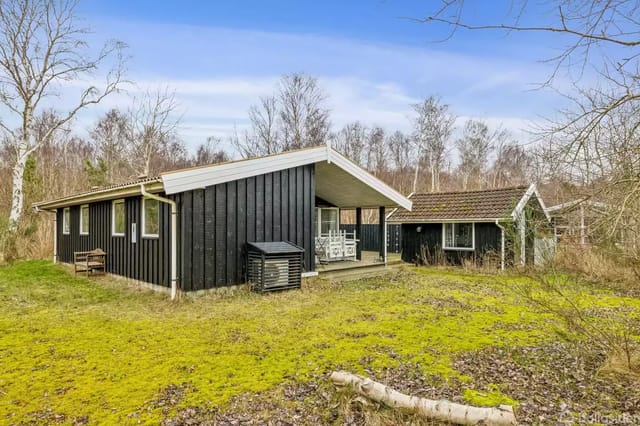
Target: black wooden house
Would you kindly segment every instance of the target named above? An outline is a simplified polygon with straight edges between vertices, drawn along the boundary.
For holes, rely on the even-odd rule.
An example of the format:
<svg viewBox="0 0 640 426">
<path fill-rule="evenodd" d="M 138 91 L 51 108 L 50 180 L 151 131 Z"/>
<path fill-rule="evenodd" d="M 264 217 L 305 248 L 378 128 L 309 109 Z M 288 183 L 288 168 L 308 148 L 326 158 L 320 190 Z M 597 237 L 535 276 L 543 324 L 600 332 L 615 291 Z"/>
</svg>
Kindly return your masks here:
<svg viewBox="0 0 640 426">
<path fill-rule="evenodd" d="M 360 216 L 362 208 L 376 208 L 380 213 L 380 223 L 384 224 L 385 208 L 412 209 L 409 200 L 331 148 L 322 146 L 258 158 L 179 170 L 125 184 L 101 188 L 75 195 L 34 204 L 35 209 L 55 212 L 54 261 L 72 263 L 74 252 L 100 248 L 106 252 L 106 272 L 150 284 L 155 289 L 187 292 L 212 289 L 240 284 L 247 280 L 246 249 L 248 242 L 287 241 L 304 249 L 303 268 L 306 275 L 315 274 L 315 240 L 318 230 L 317 220 L 321 206 L 355 209 Z M 387 255 L 382 232 L 380 254 Z"/>
<path fill-rule="evenodd" d="M 551 227 L 543 202 L 535 186 L 535 185 L 486 190 L 426 193 L 409 195 L 413 208 L 409 211 L 399 209 L 389 214 L 388 223 L 401 224 L 402 258 L 405 262 L 434 264 L 439 263 L 458 264 L 468 261 L 478 264 L 494 258 L 503 270 L 507 264 L 533 264 L 536 259 L 536 251 L 548 246 L 542 243 L 549 241 Z"/>
</svg>

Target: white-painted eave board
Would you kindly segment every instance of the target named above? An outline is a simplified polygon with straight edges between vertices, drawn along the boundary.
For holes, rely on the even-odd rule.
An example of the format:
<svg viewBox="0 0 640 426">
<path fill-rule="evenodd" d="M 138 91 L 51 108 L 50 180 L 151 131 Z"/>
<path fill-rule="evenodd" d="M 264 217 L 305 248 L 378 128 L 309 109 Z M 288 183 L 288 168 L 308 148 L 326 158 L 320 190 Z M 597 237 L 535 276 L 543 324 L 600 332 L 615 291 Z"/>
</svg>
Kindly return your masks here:
<svg viewBox="0 0 640 426">
<path fill-rule="evenodd" d="M 330 194 L 324 193 L 318 195 L 328 200 L 340 198 L 340 206 L 346 207 L 383 206 L 400 207 L 410 210 L 412 202 L 390 187 L 332 149 L 325 146 L 264 157 L 167 173 L 161 175 L 166 195 L 207 187 L 222 183 L 314 163 L 333 164 L 335 168 L 335 175 L 316 176 L 316 189 L 324 187 L 334 186 L 335 191 Z M 348 199 L 346 194 L 335 194 L 339 190 L 349 191 L 353 197 Z M 322 179 L 328 179 L 332 182 L 321 182 Z M 335 186 L 336 181 L 340 186 Z"/>
<path fill-rule="evenodd" d="M 319 147 L 276 155 L 245 160 L 223 164 L 197 168 L 182 171 L 170 172 L 162 175 L 165 191 L 168 195 L 214 185 L 222 183 L 281 170 L 305 165 L 327 160 L 328 156 L 326 147 Z"/>
</svg>

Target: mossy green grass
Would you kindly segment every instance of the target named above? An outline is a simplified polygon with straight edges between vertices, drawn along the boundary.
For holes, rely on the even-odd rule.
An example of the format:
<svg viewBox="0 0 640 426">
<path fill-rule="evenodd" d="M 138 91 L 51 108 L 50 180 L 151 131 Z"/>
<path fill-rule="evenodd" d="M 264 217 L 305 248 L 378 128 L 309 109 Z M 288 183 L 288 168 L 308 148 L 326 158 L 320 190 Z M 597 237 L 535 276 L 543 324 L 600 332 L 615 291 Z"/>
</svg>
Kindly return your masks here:
<svg viewBox="0 0 640 426">
<path fill-rule="evenodd" d="M 235 395 L 268 390 L 290 381 L 304 381 L 338 368 L 366 375 L 365 368 L 380 370 L 406 362 L 417 363 L 425 373 L 463 379 L 451 365 L 456 353 L 492 346 L 511 346 L 533 344 L 555 338 L 553 318 L 530 310 L 509 288 L 509 280 L 496 279 L 488 275 L 434 271 L 423 268 L 406 268 L 399 272 L 375 278 L 339 283 L 316 280 L 307 282 L 301 290 L 262 295 L 243 290 L 224 296 L 186 297 L 174 302 L 159 294 L 131 289 L 106 277 L 96 280 L 73 276 L 64 267 L 44 261 L 28 261 L 0 268 L 0 422 L 24 423 L 48 410 L 61 415 L 70 422 L 75 418 L 87 416 L 91 424 L 156 424 L 168 414 L 167 408 L 151 404 L 168 385 L 188 383 L 191 389 L 179 406 L 222 405 Z M 611 295 L 593 295 L 594 300 L 607 305 L 630 303 L 640 312 L 640 303 Z M 477 394 L 463 395 L 479 402 Z"/>
</svg>

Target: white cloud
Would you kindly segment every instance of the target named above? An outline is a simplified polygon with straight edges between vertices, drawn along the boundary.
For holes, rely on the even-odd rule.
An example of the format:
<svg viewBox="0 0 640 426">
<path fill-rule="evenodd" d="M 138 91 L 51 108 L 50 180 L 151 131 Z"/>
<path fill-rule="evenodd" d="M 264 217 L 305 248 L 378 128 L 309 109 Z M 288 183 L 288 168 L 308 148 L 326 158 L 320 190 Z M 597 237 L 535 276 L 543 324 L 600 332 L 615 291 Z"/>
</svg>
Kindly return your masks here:
<svg viewBox="0 0 640 426">
<path fill-rule="evenodd" d="M 520 138 L 529 138 L 522 129 L 539 116 L 551 113 L 558 102 L 557 96 L 543 91 L 530 92 L 531 82 L 542 81 L 547 74 L 547 66 L 533 61 L 493 57 L 490 52 L 471 53 L 451 52 L 436 49 L 363 42 L 356 40 L 305 34 L 292 34 L 134 22 L 95 22 L 96 40 L 107 35 L 120 37 L 131 46 L 130 78 L 137 83 L 128 89 L 129 94 L 137 94 L 156 87 L 166 87 L 175 91 L 182 115 L 181 133 L 191 148 L 211 136 L 228 137 L 235 130 L 247 127 L 247 109 L 261 96 L 272 93 L 281 74 L 301 71 L 316 76 L 327 93 L 332 122 L 335 128 L 357 120 L 369 125 L 379 125 L 391 131 L 397 129 L 408 131 L 410 127 L 411 104 L 430 94 L 440 95 L 460 118 L 471 117 L 483 119 L 493 127 L 502 124 Z M 99 114 L 111 108 L 128 108 L 131 98 L 121 94 L 110 97 L 99 106 L 83 112 L 78 118 L 78 127 L 87 129 Z M 69 89 L 54 103 L 59 109 L 72 103 Z"/>
</svg>

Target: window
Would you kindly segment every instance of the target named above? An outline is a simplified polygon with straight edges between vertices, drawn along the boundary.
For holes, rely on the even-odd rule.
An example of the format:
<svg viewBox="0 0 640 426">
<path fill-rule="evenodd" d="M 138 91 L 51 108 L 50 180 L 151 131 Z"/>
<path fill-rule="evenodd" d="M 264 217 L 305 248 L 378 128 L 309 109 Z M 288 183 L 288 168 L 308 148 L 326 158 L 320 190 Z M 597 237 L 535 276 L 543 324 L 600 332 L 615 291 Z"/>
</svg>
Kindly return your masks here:
<svg viewBox="0 0 640 426">
<path fill-rule="evenodd" d="M 473 250 L 475 245 L 474 223 L 445 223 L 443 226 L 443 245 L 444 249 L 457 250 Z"/>
<path fill-rule="evenodd" d="M 112 203 L 112 236 L 125 236 L 125 203 L 123 199 L 119 200 L 114 200 Z"/>
<path fill-rule="evenodd" d="M 339 209 L 335 208 L 318 208 L 318 231 L 320 235 L 328 234 L 329 232 L 336 233 L 339 231 Z"/>
<path fill-rule="evenodd" d="M 89 205 L 81 205 L 80 208 L 80 235 L 88 235 L 89 233 Z"/>
<path fill-rule="evenodd" d="M 143 237 L 159 237 L 159 204 L 158 200 L 146 198 L 143 201 L 142 229 Z"/>
<path fill-rule="evenodd" d="M 63 209 L 63 234 L 70 234 L 70 207 L 69 209 L 68 207 Z"/>
</svg>

